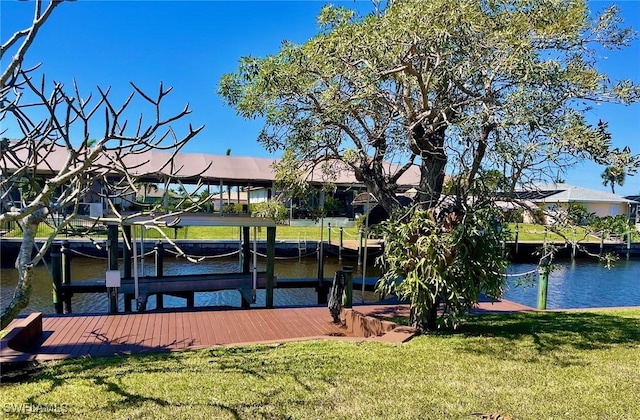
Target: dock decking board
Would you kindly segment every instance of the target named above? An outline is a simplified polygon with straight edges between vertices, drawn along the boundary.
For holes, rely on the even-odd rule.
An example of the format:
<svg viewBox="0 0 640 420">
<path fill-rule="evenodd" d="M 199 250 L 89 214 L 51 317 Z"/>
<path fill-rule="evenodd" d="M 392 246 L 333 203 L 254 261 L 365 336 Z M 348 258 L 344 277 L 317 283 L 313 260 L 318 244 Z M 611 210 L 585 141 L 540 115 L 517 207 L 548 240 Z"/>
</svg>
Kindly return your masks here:
<svg viewBox="0 0 640 420">
<path fill-rule="evenodd" d="M 37 360 L 43 360 L 87 356 L 102 356 L 178 350 L 189 348 L 313 338 L 341 336 L 355 338 L 354 334 L 337 325 L 333 324 L 328 309 L 323 306 L 298 308 L 209 310 L 202 309 L 121 314 L 57 315 L 43 316 L 43 341 L 32 350 Z M 409 305 L 364 305 L 353 308 L 365 314 L 407 315 Z M 477 312 L 523 311 L 533 309 L 511 302 L 504 301 L 493 304 L 481 303 Z"/>
</svg>

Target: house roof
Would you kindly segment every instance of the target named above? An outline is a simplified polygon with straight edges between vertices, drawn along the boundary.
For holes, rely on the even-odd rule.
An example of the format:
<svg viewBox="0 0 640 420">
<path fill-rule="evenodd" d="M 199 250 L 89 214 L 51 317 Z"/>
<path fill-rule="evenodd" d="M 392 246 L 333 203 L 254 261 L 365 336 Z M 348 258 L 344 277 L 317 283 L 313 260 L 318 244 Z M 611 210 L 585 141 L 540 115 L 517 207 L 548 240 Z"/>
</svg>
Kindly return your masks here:
<svg viewBox="0 0 640 420">
<path fill-rule="evenodd" d="M 202 153 L 179 153 L 175 155 L 171 152 L 154 150 L 141 153 L 131 153 L 122 158 L 129 172 L 143 181 L 158 182 L 171 174 L 185 182 L 194 181 L 201 179 L 212 184 L 224 183 L 226 185 L 246 185 L 270 187 L 277 177 L 273 166 L 279 159 L 242 156 L 218 155 Z M 56 173 L 63 168 L 69 156 L 68 149 L 55 145 L 49 151 L 37 150 L 40 155 L 35 172 L 45 176 Z M 342 161 L 337 161 L 329 166 L 337 178 L 331 182 L 341 185 L 363 185 L 356 178 L 354 173 Z M 420 170 L 415 164 L 401 176 L 397 182 L 398 186 L 411 186 L 418 185 L 420 180 Z M 24 148 L 16 152 L 18 162 L 5 161 L 8 170 L 15 170 L 20 161 L 25 162 L 29 151 Z M 308 181 L 314 183 L 321 183 L 326 180 L 320 167 L 309 172 Z M 384 163 L 385 173 L 392 174 L 401 169 L 399 165 Z M 107 167 L 112 166 L 112 161 L 105 154 L 99 161 Z"/>
<path fill-rule="evenodd" d="M 525 199 L 535 202 L 554 202 L 558 203 L 577 202 L 591 202 L 614 203 L 630 203 L 631 201 L 621 196 L 607 192 L 561 183 L 553 183 L 549 184 L 538 184 L 532 188 L 525 190 L 517 191 L 518 198 Z"/>
</svg>

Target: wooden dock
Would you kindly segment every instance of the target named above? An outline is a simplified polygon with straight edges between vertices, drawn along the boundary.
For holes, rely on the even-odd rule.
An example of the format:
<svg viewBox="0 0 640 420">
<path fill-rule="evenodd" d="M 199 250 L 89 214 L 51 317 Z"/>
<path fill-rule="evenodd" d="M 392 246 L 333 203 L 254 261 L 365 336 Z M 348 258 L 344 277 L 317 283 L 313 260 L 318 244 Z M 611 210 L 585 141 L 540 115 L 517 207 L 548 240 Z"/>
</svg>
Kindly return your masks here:
<svg viewBox="0 0 640 420">
<path fill-rule="evenodd" d="M 42 333 L 33 347 L 17 352 L 4 348 L 0 352 L 0 362 L 35 361 L 159 352 L 232 345 L 267 343 L 314 339 L 363 339 L 347 327 L 334 324 L 327 306 L 267 309 L 257 308 L 248 310 L 238 309 L 211 310 L 207 309 L 183 310 L 122 314 L 42 315 Z M 374 305 L 356 305 L 353 309 L 365 315 L 380 318 L 408 315 L 409 306 L 405 304 L 378 304 Z M 479 304 L 478 312 L 494 312 L 534 310 L 505 300 L 493 304 L 485 302 Z M 25 318 L 13 320 L 7 329 L 22 325 Z"/>
</svg>

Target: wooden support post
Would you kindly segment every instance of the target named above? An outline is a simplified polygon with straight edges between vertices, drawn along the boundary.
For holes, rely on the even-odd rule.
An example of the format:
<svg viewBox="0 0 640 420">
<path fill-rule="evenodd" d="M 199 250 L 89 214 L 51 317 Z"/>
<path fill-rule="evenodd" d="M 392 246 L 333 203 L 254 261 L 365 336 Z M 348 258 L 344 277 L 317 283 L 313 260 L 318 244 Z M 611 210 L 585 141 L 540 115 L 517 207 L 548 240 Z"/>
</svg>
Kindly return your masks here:
<svg viewBox="0 0 640 420">
<path fill-rule="evenodd" d="M 124 294 L 124 311 L 127 312 L 132 312 L 132 305 L 131 301 L 135 298 L 134 294 Z"/>
<path fill-rule="evenodd" d="M 329 221 L 328 226 L 328 244 L 330 247 L 331 243 L 331 224 Z"/>
<path fill-rule="evenodd" d="M 630 256 L 631 245 L 631 241 L 633 233 L 631 229 L 629 229 L 627 233 L 627 244 L 626 255 L 626 259 L 629 260 Z"/>
<path fill-rule="evenodd" d="M 63 314 L 62 289 L 62 279 L 61 242 L 55 241 L 51 246 L 50 256 L 51 258 L 52 281 L 53 301 L 56 314 Z"/>
<path fill-rule="evenodd" d="M 220 179 L 219 188 L 219 215 L 222 216 L 224 215 L 223 210 L 223 183 L 222 179 Z"/>
<path fill-rule="evenodd" d="M 324 277 L 324 244 L 321 240 L 318 244 L 318 270 L 317 275 L 318 279 L 318 283 L 316 287 L 317 295 L 317 304 L 326 304 L 328 301 L 329 286 L 325 284 Z"/>
<path fill-rule="evenodd" d="M 154 247 L 155 265 L 155 273 L 156 277 L 163 277 L 163 269 L 164 247 L 162 241 L 157 241 Z M 163 294 L 159 292 L 156 296 L 156 309 L 163 309 Z"/>
<path fill-rule="evenodd" d="M 62 243 L 61 252 L 62 278 L 62 285 L 69 285 L 71 282 L 71 265 L 70 244 L 68 240 L 64 240 Z M 71 294 L 64 292 L 63 295 L 63 311 L 68 314 L 72 313 L 71 300 Z"/>
<path fill-rule="evenodd" d="M 266 266 L 266 290 L 265 305 L 268 309 L 273 307 L 275 281 L 274 275 L 275 261 L 275 249 L 276 227 L 267 227 L 267 249 L 266 253 L 267 257 Z"/>
<path fill-rule="evenodd" d="M 342 269 L 345 275 L 345 283 L 343 299 L 343 308 L 352 308 L 353 292 L 353 266 L 343 266 Z"/>
<path fill-rule="evenodd" d="M 604 239 L 605 231 L 603 231 L 605 230 L 601 231 L 600 245 L 599 256 L 602 256 L 603 254 L 604 243 Z"/>
<path fill-rule="evenodd" d="M 123 278 L 132 278 L 132 252 L 131 245 L 132 247 L 131 236 L 131 225 L 122 225 L 124 240 L 125 242 L 123 248 Z"/>
<path fill-rule="evenodd" d="M 358 246 L 358 255 L 357 257 L 358 261 L 358 265 L 359 267 L 362 263 L 362 258 L 363 238 L 363 229 L 359 229 Z"/>
<path fill-rule="evenodd" d="M 576 228 L 573 228 L 573 239 L 572 246 L 571 257 L 572 261 L 575 259 L 576 255 L 577 235 L 577 233 Z"/>
<path fill-rule="evenodd" d="M 107 234 L 108 250 L 109 270 L 118 270 L 118 225 L 109 225 Z M 108 292 L 109 298 L 109 313 L 118 313 L 118 301 L 117 299 L 118 295 L 117 288 L 109 288 Z"/>
<path fill-rule="evenodd" d="M 551 270 L 551 255 L 542 258 L 539 264 L 539 269 L 538 267 L 539 275 L 538 291 L 537 308 L 539 310 L 545 310 L 547 305 L 547 300 L 548 280 L 549 274 Z"/>
<path fill-rule="evenodd" d="M 186 298 L 186 307 L 189 308 L 193 308 L 195 305 L 195 292 L 188 292 Z"/>
<path fill-rule="evenodd" d="M 242 245 L 242 256 L 243 254 L 242 263 L 242 273 L 250 273 L 251 254 L 250 247 L 250 227 L 244 226 L 242 229 L 242 234 L 243 238 Z"/>
<path fill-rule="evenodd" d="M 338 253 L 339 261 L 342 261 L 343 241 L 343 237 L 344 231 L 343 227 L 340 227 L 339 234 L 339 248 Z"/>
<path fill-rule="evenodd" d="M 519 245 L 519 226 L 520 225 L 516 224 L 515 229 L 515 255 L 513 256 L 517 256 L 518 255 Z"/>
<path fill-rule="evenodd" d="M 320 285 L 321 285 L 324 279 L 324 243 L 321 241 L 318 242 L 317 252 L 318 258 L 317 277 L 319 284 Z"/>
</svg>

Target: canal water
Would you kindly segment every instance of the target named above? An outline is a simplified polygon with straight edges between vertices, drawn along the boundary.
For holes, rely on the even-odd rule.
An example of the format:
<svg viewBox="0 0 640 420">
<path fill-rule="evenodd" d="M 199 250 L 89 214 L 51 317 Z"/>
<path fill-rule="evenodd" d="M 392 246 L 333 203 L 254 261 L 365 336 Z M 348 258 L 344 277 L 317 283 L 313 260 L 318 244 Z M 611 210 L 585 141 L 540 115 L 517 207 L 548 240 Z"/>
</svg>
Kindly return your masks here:
<svg viewBox="0 0 640 420">
<path fill-rule="evenodd" d="M 238 258 L 217 258 L 204 260 L 196 264 L 184 260 L 164 257 L 164 275 L 171 275 L 240 272 L 240 268 Z M 41 265 L 36 268 L 35 282 L 29 306 L 22 313 L 38 311 L 45 313 L 55 313 L 52 301 L 52 282 L 47 267 Z M 301 259 L 295 258 L 275 259 L 275 275 L 279 278 L 317 278 L 318 262 L 314 256 Z M 81 281 L 104 280 L 107 263 L 105 259 L 81 258 L 72 258 L 71 281 Z M 296 306 L 317 304 L 317 294 L 314 288 L 302 289 L 274 289 L 274 306 Z M 240 292 L 233 290 L 195 294 L 195 306 L 226 306 L 241 307 Z M 77 294 L 72 299 L 72 312 L 77 313 L 108 312 L 108 300 L 106 294 Z M 9 302 L 17 281 L 17 269 L 0 268 L 0 307 L 4 307 Z M 343 265 L 337 258 L 327 258 L 324 265 L 324 278 L 331 278 Z M 165 308 L 185 306 L 185 299 L 165 295 L 163 304 Z M 143 267 L 139 268 L 140 275 L 144 274 L 151 276 L 155 274 L 153 258 L 147 258 Z M 265 307 L 265 290 L 257 290 L 255 307 Z M 354 261 L 344 260 L 344 266 L 354 264 L 354 278 L 362 278 L 362 268 L 357 266 Z M 373 302 L 378 300 L 378 294 L 365 291 L 364 302 Z M 376 267 L 367 267 L 366 277 L 377 277 L 379 273 Z M 266 259 L 258 258 L 258 271 L 266 270 Z M 156 306 L 155 296 L 151 296 L 146 307 L 153 310 Z M 362 302 L 362 296 L 359 290 L 354 296 L 354 302 Z M 119 305 L 121 311 L 124 306 L 121 298 Z"/>
<path fill-rule="evenodd" d="M 607 269 L 595 261 L 581 259 L 575 262 L 559 261 L 549 278 L 547 309 L 560 309 L 623 306 L 640 306 L 640 261 L 620 259 L 613 268 Z M 537 273 L 535 264 L 512 264 L 507 271 L 510 275 L 534 271 L 529 277 L 509 276 L 505 287 L 504 298 L 532 307 L 537 305 Z M 210 259 L 196 264 L 165 257 L 165 275 L 227 272 L 239 271 L 238 258 Z M 36 278 L 30 303 L 24 313 L 39 311 L 46 313 L 53 313 L 51 278 L 45 266 L 36 267 Z M 277 260 L 275 273 L 278 278 L 317 277 L 317 260 L 313 257 L 300 260 L 296 258 Z M 104 259 L 74 258 L 72 265 L 72 281 L 104 280 L 107 265 Z M 274 294 L 274 306 L 316 305 L 317 295 L 314 288 L 306 289 L 275 289 Z M 108 312 L 108 302 L 105 294 L 85 294 L 73 296 L 72 307 L 74 313 Z M 240 294 L 236 291 L 221 291 L 213 293 L 196 293 L 195 306 L 241 306 Z M 17 280 L 17 273 L 15 269 L 2 268 L 0 272 L 0 306 L 4 307 L 10 299 Z M 331 256 L 325 261 L 324 276 L 329 279 L 343 264 Z M 165 307 L 182 307 L 185 303 L 183 299 L 166 296 L 164 300 Z M 153 259 L 147 259 L 145 265 L 146 275 L 154 275 Z M 366 292 L 363 301 L 372 302 L 378 299 L 377 293 Z M 256 306 L 264 306 L 264 290 L 258 290 Z M 379 273 L 375 267 L 367 267 L 366 277 L 375 276 Z M 362 277 L 361 267 L 354 266 L 354 277 Z M 147 308 L 155 309 L 155 297 L 150 297 Z M 354 302 L 362 301 L 361 293 L 357 290 L 354 294 Z M 259 270 L 265 270 L 265 262 L 262 258 L 258 260 Z M 350 260 L 344 264 L 354 264 Z"/>
</svg>

